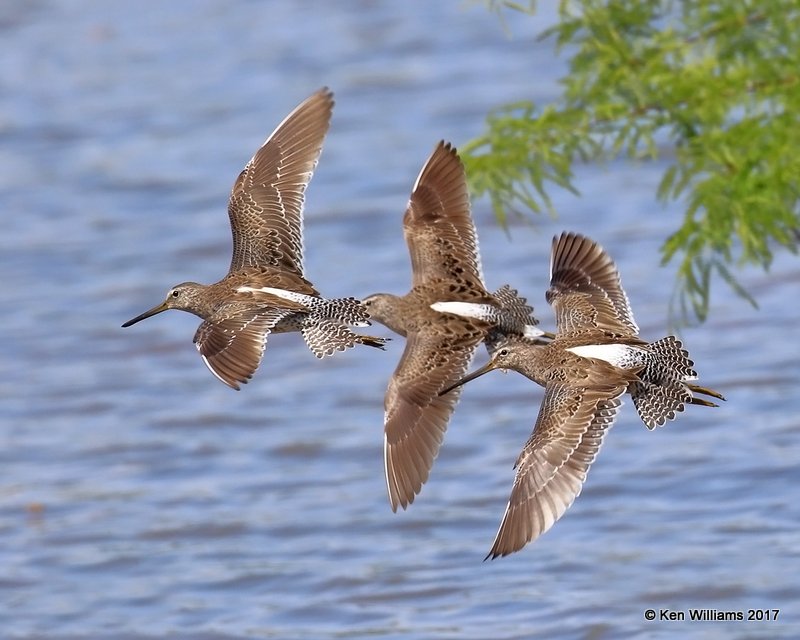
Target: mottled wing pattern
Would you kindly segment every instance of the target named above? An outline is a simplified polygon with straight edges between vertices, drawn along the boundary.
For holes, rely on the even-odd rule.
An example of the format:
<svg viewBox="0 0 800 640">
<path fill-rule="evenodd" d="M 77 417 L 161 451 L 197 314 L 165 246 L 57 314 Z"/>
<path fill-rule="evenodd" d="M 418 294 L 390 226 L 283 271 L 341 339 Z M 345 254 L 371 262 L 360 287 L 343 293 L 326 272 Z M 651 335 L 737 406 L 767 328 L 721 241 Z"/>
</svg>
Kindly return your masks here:
<svg viewBox="0 0 800 640">
<path fill-rule="evenodd" d="M 480 331 L 458 337 L 429 331 L 408 335 L 404 352 L 389 384 L 385 399 L 385 434 L 384 449 L 386 481 L 391 505 L 395 512 L 400 505 L 405 509 L 414 499 L 427 479 L 442 442 L 451 415 L 460 395 L 460 388 L 443 396 L 438 395 L 440 391 L 451 385 L 465 375 L 482 335 Z"/>
<path fill-rule="evenodd" d="M 260 364 L 266 344 L 268 334 L 281 319 L 295 312 L 290 310 L 277 308 L 243 308 L 223 307 L 219 313 L 228 313 L 227 317 L 215 316 L 201 323 L 194 337 L 194 342 L 206 365 L 217 378 L 234 389 L 240 389 L 239 383 L 247 383 Z"/>
<path fill-rule="evenodd" d="M 625 392 L 625 387 L 588 390 L 550 382 L 546 388 L 544 397 L 532 436 L 524 446 L 515 466 L 517 471 L 509 502 L 488 557 L 504 556 L 520 549 L 546 531 L 566 512 L 580 492 L 590 466 L 598 453 L 604 437 L 612 425 L 621 406 L 620 396 Z"/>
<path fill-rule="evenodd" d="M 444 280 L 453 283 L 453 293 L 483 291 L 483 282 L 477 238 L 470 211 L 470 204 L 464 169 L 455 149 L 448 143 L 440 142 L 422 169 L 414 186 L 404 218 L 404 235 L 410 251 L 413 273 L 413 286 L 423 286 L 434 281 Z"/>
<path fill-rule="evenodd" d="M 566 232 L 554 238 L 551 255 L 550 286 L 545 296 L 554 309 L 559 333 L 579 332 L 588 329 L 598 329 L 626 336 L 637 336 L 639 330 L 633 316 L 627 296 L 622 288 L 618 271 L 613 261 L 597 243 L 581 235 Z"/>
<path fill-rule="evenodd" d="M 393 510 L 410 505 L 428 477 L 459 395 L 457 391 L 440 397 L 439 393 L 464 376 L 476 349 L 485 334 L 485 329 L 444 314 L 434 314 L 435 320 L 430 325 L 408 331 L 405 351 L 389 385 L 385 400 L 385 466 L 388 491 Z M 477 236 L 471 217 L 469 197 L 464 169 L 456 150 L 449 144 L 440 141 L 423 167 L 414 185 L 404 219 L 404 235 L 409 248 L 413 270 L 412 293 L 417 296 L 423 308 L 409 310 L 413 315 L 430 314 L 429 305 L 439 301 L 461 301 L 494 302 L 483 287 Z"/>
<path fill-rule="evenodd" d="M 329 127 L 334 102 L 332 94 L 328 89 L 321 89 L 303 102 L 283 120 L 249 162 L 239 176 L 231 192 L 228 208 L 233 237 L 233 254 L 230 270 L 235 271 L 244 267 L 269 265 L 281 267 L 299 274 L 303 273 L 303 211 L 306 189 L 311 179 L 322 149 L 323 141 Z"/>
</svg>

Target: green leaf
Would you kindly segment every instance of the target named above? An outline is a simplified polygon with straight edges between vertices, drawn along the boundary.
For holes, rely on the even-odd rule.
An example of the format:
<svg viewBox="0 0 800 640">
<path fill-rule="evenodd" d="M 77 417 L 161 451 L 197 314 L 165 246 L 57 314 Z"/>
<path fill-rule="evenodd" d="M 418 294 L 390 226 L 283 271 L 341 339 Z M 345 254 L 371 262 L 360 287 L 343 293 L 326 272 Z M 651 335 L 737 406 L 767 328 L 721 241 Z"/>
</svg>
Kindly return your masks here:
<svg viewBox="0 0 800 640">
<path fill-rule="evenodd" d="M 800 44 L 800 7 L 795 0 L 776 0 L 766 3 L 736 0 L 656 0 L 640 1 L 560 0 L 557 23 L 541 33 L 538 40 L 551 40 L 556 53 L 566 53 L 569 72 L 561 79 L 562 95 L 550 104 L 538 106 L 525 101 L 499 107 L 487 116 L 487 131 L 461 148 L 474 194 L 487 194 L 502 225 L 510 213 L 553 211 L 552 187 L 578 194 L 573 171 L 574 162 L 602 162 L 622 156 L 645 161 L 669 157 L 655 195 L 661 202 L 679 201 L 684 211 L 662 248 L 663 261 L 679 260 L 673 309 L 679 309 L 684 322 L 703 320 L 709 312 L 712 283 L 720 280 L 751 304 L 755 301 L 735 277 L 735 270 L 748 263 L 768 269 L 778 247 L 796 253 L 800 228 Z M 536 3 L 489 1 L 489 7 L 531 15 Z"/>
</svg>

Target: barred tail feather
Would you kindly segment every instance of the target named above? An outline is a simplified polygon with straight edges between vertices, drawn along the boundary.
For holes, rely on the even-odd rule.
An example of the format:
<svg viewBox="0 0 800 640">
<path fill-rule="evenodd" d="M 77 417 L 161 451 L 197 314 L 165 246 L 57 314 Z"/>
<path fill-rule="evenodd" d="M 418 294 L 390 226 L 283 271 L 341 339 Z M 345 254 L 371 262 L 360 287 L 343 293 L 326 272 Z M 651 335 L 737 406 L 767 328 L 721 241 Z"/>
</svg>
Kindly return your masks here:
<svg viewBox="0 0 800 640">
<path fill-rule="evenodd" d="M 319 299 L 319 303 L 315 305 L 304 319 L 301 331 L 308 346 L 318 359 L 328 356 L 337 351 L 343 351 L 358 344 L 362 344 L 383 349 L 388 339 L 362 335 L 352 332 L 349 327 L 364 327 L 370 325 L 369 314 L 361 301 L 354 297 L 330 299 Z"/>
<path fill-rule="evenodd" d="M 358 344 L 362 344 L 383 349 L 387 339 L 360 335 L 353 332 L 346 326 L 340 322 L 325 318 L 316 318 L 312 315 L 307 318 L 302 329 L 302 334 L 308 346 L 317 358 L 321 358 L 331 355 L 337 351 L 343 351 Z"/>
<path fill-rule="evenodd" d="M 312 317 L 331 319 L 346 325 L 359 327 L 370 326 L 369 313 L 361 301 L 353 297 L 325 300 L 323 305 L 312 310 Z"/>
<path fill-rule="evenodd" d="M 534 308 L 527 303 L 526 298 L 520 296 L 517 290 L 512 288 L 508 285 L 504 285 L 492 294 L 501 307 L 501 312 L 496 330 L 502 333 L 513 334 L 518 334 L 527 339 L 534 340 L 543 336 L 553 339 L 554 335 L 537 328 L 539 321 L 534 315 Z"/>
<path fill-rule="evenodd" d="M 651 356 L 644 370 L 639 374 L 640 380 L 632 384 L 629 389 L 633 402 L 642 421 L 650 429 L 663 425 L 666 421 L 675 418 L 676 414 L 683 411 L 686 404 L 703 404 L 707 406 L 717 406 L 710 402 L 695 398 L 693 391 L 724 399 L 719 393 L 689 383 L 697 378 L 694 364 L 680 341 L 671 335 L 649 344 Z"/>
<path fill-rule="evenodd" d="M 493 293 L 493 297 L 497 300 L 504 312 L 515 321 L 523 325 L 534 325 L 538 324 L 538 320 L 534 316 L 534 308 L 527 304 L 527 299 L 518 294 L 518 291 L 512 288 L 508 285 L 504 285 Z"/>
<path fill-rule="evenodd" d="M 689 357 L 688 351 L 684 349 L 681 341 L 673 336 L 668 336 L 649 344 L 650 351 L 656 356 L 656 369 L 653 373 L 675 380 L 685 381 L 697 379 L 697 374 L 694 368 L 694 363 Z"/>
<path fill-rule="evenodd" d="M 631 384 L 629 390 L 635 407 L 640 417 L 647 428 L 651 430 L 662 425 L 668 420 L 674 419 L 677 413 L 684 411 L 686 403 L 691 402 L 692 395 L 683 383 L 673 381 L 667 385 L 655 384 L 649 381 L 640 381 Z"/>
</svg>

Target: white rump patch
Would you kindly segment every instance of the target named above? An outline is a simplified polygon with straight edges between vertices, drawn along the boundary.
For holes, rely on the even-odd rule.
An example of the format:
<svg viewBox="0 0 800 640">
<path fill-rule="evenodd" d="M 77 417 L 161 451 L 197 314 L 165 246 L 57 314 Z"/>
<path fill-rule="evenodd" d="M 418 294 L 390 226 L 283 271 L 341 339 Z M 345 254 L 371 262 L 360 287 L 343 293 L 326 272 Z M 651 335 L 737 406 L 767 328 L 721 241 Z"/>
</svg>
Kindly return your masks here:
<svg viewBox="0 0 800 640">
<path fill-rule="evenodd" d="M 544 335 L 545 333 L 544 331 L 539 329 L 532 325 L 525 325 L 523 336 L 530 339 L 536 338 Z"/>
<path fill-rule="evenodd" d="M 492 322 L 496 322 L 499 318 L 502 312 L 496 307 L 492 305 L 483 303 L 473 303 L 454 301 L 438 302 L 429 305 L 434 310 L 441 313 L 446 313 L 462 317 L 475 319 Z M 522 336 L 529 339 L 537 338 L 544 335 L 544 331 L 537 328 L 533 325 L 526 325 Z"/>
<path fill-rule="evenodd" d="M 257 287 L 241 286 L 236 289 L 240 292 L 267 293 L 277 297 L 308 306 L 319 301 L 319 298 L 283 289 L 268 287 Z"/>
<path fill-rule="evenodd" d="M 602 360 L 618 368 L 626 368 L 644 363 L 641 356 L 647 353 L 644 349 L 624 344 L 591 344 L 567 348 L 567 350 L 581 357 Z"/>
<path fill-rule="evenodd" d="M 488 304 L 450 301 L 448 302 L 437 302 L 430 305 L 432 309 L 438 312 L 456 315 L 461 317 L 478 319 L 483 320 L 496 318 L 498 314 L 497 308 Z"/>
</svg>

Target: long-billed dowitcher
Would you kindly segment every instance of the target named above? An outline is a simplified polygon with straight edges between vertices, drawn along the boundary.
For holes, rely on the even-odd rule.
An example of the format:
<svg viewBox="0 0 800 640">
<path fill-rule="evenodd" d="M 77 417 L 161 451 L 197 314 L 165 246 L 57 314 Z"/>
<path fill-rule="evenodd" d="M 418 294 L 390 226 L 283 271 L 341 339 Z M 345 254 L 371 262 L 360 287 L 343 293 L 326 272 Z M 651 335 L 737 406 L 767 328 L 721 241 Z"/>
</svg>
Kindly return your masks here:
<svg viewBox="0 0 800 640">
<path fill-rule="evenodd" d="M 503 287 L 497 300 L 484 288 L 478 249 L 478 240 L 472 220 L 464 169 L 455 149 L 448 143 L 440 142 L 423 167 L 415 183 L 403 220 L 405 238 L 412 259 L 412 289 L 404 297 L 381 293 L 363 299 L 371 317 L 406 338 L 406 347 L 385 393 L 384 471 L 392 510 L 410 505 L 428 477 L 458 397 L 457 392 L 441 397 L 438 393 L 465 374 L 477 347 L 492 327 L 503 326 L 506 331 L 534 337 L 542 335 L 527 307 L 511 288 Z"/>
<path fill-rule="evenodd" d="M 228 274 L 211 286 L 186 281 L 171 288 L 164 302 L 123 324 L 127 327 L 168 309 L 187 311 L 204 319 L 194 336 L 194 342 L 208 368 L 221 381 L 235 389 L 250 379 L 260 363 L 269 333 L 299 331 L 314 354 L 319 358 L 358 344 L 382 348 L 386 339 L 354 334 L 348 326 L 367 326 L 369 315 L 361 303 L 353 298 L 325 299 L 303 275 L 303 211 L 306 189 L 316 167 L 329 126 L 334 103 L 331 91 L 322 88 L 304 101 L 285 118 L 246 165 L 233 186 L 228 205 L 228 210 L 233 239 L 233 254 Z"/>
<path fill-rule="evenodd" d="M 554 239 L 551 256 L 550 286 L 545 297 L 554 309 L 558 333 L 552 342 L 540 345 L 514 335 L 497 335 L 490 347 L 491 361 L 442 392 L 446 398 L 463 384 L 493 369 L 513 369 L 546 388 L 534 430 L 515 463 L 516 473 L 510 499 L 488 558 L 509 555 L 548 530 L 565 512 L 579 494 L 588 471 L 621 406 L 621 396 L 628 391 L 643 422 L 650 430 L 672 418 L 688 404 L 718 406 L 694 393 L 724 399 L 720 393 L 691 383 L 698 377 L 681 342 L 671 335 L 649 344 L 638 337 L 638 329 L 614 262 L 598 244 L 578 234 L 564 233 Z"/>
</svg>

